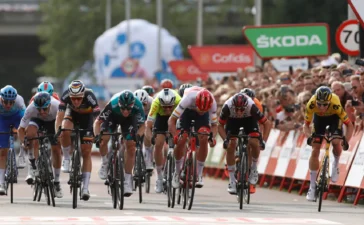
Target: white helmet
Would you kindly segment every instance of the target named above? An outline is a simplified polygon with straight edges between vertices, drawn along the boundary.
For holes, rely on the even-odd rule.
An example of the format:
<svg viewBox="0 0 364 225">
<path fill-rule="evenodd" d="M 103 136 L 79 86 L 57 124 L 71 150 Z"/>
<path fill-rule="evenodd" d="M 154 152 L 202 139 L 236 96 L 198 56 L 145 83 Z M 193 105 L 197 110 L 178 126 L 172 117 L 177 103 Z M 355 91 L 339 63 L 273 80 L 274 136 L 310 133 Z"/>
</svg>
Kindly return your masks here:
<svg viewBox="0 0 364 225">
<path fill-rule="evenodd" d="M 162 106 L 171 106 L 175 104 L 176 97 L 174 92 L 171 89 L 165 88 L 158 94 L 158 98 Z"/>
<path fill-rule="evenodd" d="M 149 95 L 145 90 L 140 89 L 134 92 L 135 97 L 139 99 L 142 103 L 146 103 Z"/>
<path fill-rule="evenodd" d="M 68 88 L 69 95 L 72 96 L 83 96 L 85 91 L 85 87 L 82 81 L 78 80 L 73 80 L 75 81 L 72 81 Z"/>
</svg>

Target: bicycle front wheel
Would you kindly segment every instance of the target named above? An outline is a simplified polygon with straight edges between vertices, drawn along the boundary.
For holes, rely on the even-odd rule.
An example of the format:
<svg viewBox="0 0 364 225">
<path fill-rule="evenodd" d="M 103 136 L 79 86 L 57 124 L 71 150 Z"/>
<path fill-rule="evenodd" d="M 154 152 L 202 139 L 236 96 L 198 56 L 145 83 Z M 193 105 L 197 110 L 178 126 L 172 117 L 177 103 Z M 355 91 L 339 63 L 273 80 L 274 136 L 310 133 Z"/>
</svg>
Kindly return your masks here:
<svg viewBox="0 0 364 225">
<path fill-rule="evenodd" d="M 72 187 L 73 201 L 73 209 L 77 208 L 78 189 L 79 176 L 79 172 L 80 158 L 79 153 L 77 149 L 75 149 L 73 153 L 72 162 L 72 173 L 71 171 L 72 178 L 71 183 Z"/>
<path fill-rule="evenodd" d="M 14 162 L 13 157 L 15 157 L 13 149 L 9 149 L 9 153 L 7 154 L 10 154 L 10 157 L 7 158 L 10 159 L 10 163 L 9 174 L 8 182 L 10 183 L 10 202 L 13 203 L 13 190 L 14 176 L 15 178 L 14 173 L 15 175 L 14 166 Z"/>
<path fill-rule="evenodd" d="M 142 166 L 142 153 L 140 148 L 138 148 L 137 151 L 137 183 L 139 191 L 139 203 L 142 203 L 142 181 L 143 177 Z"/>
<path fill-rule="evenodd" d="M 124 165 L 122 155 L 122 154 L 119 150 L 118 154 L 117 167 L 117 176 L 115 182 L 118 183 L 118 188 L 114 188 L 117 190 L 118 204 L 120 210 L 122 210 L 124 205 Z"/>
<path fill-rule="evenodd" d="M 329 157 L 325 156 L 320 176 L 320 179 L 318 184 L 319 198 L 318 212 L 321 212 L 322 203 L 323 195 L 324 194 L 327 183 L 328 169 L 328 158 Z"/>
<path fill-rule="evenodd" d="M 189 203 L 188 210 L 191 210 L 193 203 L 195 191 L 195 186 L 197 179 L 197 167 L 196 152 L 192 152 L 191 163 L 189 167 L 189 174 L 188 179 L 190 182 L 188 182 L 188 186 L 191 183 L 191 193 L 188 193 L 189 196 L 188 197 L 189 201 L 187 202 Z M 192 177 L 192 181 L 191 179 Z"/>
</svg>

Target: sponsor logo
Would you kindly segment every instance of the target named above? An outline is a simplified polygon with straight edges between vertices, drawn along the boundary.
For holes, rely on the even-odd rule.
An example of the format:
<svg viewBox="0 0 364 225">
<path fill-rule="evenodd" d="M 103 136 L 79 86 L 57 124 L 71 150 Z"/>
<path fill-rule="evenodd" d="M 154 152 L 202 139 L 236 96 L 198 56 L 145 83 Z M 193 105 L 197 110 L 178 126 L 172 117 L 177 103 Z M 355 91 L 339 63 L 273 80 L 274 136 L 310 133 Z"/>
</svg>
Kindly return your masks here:
<svg viewBox="0 0 364 225">
<path fill-rule="evenodd" d="M 318 35 L 313 35 L 309 36 L 307 35 L 287 36 L 270 37 L 265 35 L 260 35 L 257 39 L 257 47 L 260 48 L 284 47 L 307 46 L 317 45 L 319 46 L 323 45 L 323 43 Z"/>
</svg>

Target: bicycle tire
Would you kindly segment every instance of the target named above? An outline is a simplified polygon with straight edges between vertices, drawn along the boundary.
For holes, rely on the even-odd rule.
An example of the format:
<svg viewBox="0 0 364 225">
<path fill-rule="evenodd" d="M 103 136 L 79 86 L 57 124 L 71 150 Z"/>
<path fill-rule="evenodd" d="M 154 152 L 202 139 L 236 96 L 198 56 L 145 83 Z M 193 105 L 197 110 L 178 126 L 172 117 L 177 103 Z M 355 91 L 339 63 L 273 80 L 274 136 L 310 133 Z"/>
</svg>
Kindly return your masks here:
<svg viewBox="0 0 364 225">
<path fill-rule="evenodd" d="M 169 182 L 167 182 L 167 188 L 169 184 L 170 186 L 170 192 L 169 194 L 171 198 L 171 208 L 174 208 L 175 204 L 175 198 L 176 190 L 177 189 L 173 188 L 172 183 L 173 176 L 175 168 L 175 164 L 174 157 L 171 155 L 169 155 L 169 161 L 171 165 L 169 168 L 168 176 Z"/>
<path fill-rule="evenodd" d="M 118 194 L 119 192 L 118 198 L 118 202 L 119 210 L 122 210 L 124 205 L 124 166 L 123 162 L 124 162 L 122 158 L 122 154 L 119 150 L 118 155 L 118 174 L 117 172 L 118 178 L 117 180 L 119 184 Z"/>
<path fill-rule="evenodd" d="M 33 201 L 36 201 L 37 199 L 38 194 L 39 190 L 39 185 L 37 180 L 35 180 L 33 188 Z"/>
<path fill-rule="evenodd" d="M 195 191 L 195 186 L 197 179 L 197 164 L 196 153 L 197 152 L 193 151 L 191 161 L 192 159 L 192 164 L 190 166 L 190 174 L 191 175 L 192 175 L 192 180 L 191 183 L 192 183 L 191 188 L 191 195 L 187 196 L 189 197 L 189 203 L 188 210 L 191 210 L 193 203 Z M 190 178 L 191 177 L 191 176 L 188 177 Z"/>
<path fill-rule="evenodd" d="M 249 173 L 250 173 L 248 161 L 248 153 L 246 152 L 243 159 L 245 161 L 244 166 L 245 164 L 245 175 L 244 192 L 244 201 L 247 203 L 245 204 L 250 204 L 250 184 L 251 186 L 249 179 Z M 245 188 L 246 187 L 248 188 Z"/>
<path fill-rule="evenodd" d="M 322 204 L 323 195 L 325 191 L 326 181 L 327 166 L 328 162 L 328 158 L 329 157 L 325 156 L 324 159 L 323 167 L 321 171 L 320 177 L 319 188 L 319 199 L 318 212 L 321 212 Z"/>
<path fill-rule="evenodd" d="M 52 201 L 52 206 L 55 207 L 55 201 L 54 196 L 55 198 L 54 190 L 54 186 L 52 181 L 53 179 L 53 172 L 51 167 L 50 160 L 46 152 L 45 155 L 41 156 L 43 159 L 42 158 L 43 163 L 41 165 L 43 166 L 44 174 L 45 172 L 44 177 L 46 180 L 46 185 L 47 203 L 49 206 Z"/>
<path fill-rule="evenodd" d="M 137 151 L 137 186 L 139 190 L 139 203 L 142 203 L 142 181 L 143 177 L 142 168 L 142 161 L 141 150 L 138 146 Z"/>
<path fill-rule="evenodd" d="M 43 188 L 42 184 L 39 185 L 39 190 L 38 197 L 37 201 L 40 202 L 42 194 Z"/>
<path fill-rule="evenodd" d="M 146 172 L 145 175 L 145 185 L 146 185 L 145 189 L 146 193 L 150 193 L 150 183 L 151 177 L 149 172 Z"/>
<path fill-rule="evenodd" d="M 9 153 L 7 154 L 10 154 L 10 173 L 9 177 L 10 187 L 10 202 L 13 203 L 13 185 L 14 171 L 14 167 L 13 169 L 14 165 L 13 156 L 14 152 L 13 149 L 9 149 Z"/>
<path fill-rule="evenodd" d="M 46 185 L 44 188 L 45 188 L 45 194 L 47 199 L 46 202 L 47 200 L 47 205 L 50 205 L 50 195 L 49 191 L 50 193 L 49 186 Z"/>
<path fill-rule="evenodd" d="M 182 187 L 178 188 L 178 193 L 177 204 L 180 205 L 181 201 L 182 192 L 183 192 L 182 188 L 180 188 Z"/>
<path fill-rule="evenodd" d="M 114 165 L 118 162 L 114 161 L 114 153 L 113 153 L 109 161 L 108 166 L 108 175 L 107 177 L 108 181 L 108 185 L 110 189 L 112 200 L 112 204 L 114 209 L 116 209 L 118 200 L 117 198 L 116 187 L 117 186 L 116 181 L 115 169 L 116 165 Z"/>
<path fill-rule="evenodd" d="M 170 207 L 171 207 L 172 203 L 172 195 L 171 197 L 172 191 L 172 165 L 173 167 L 171 160 L 171 155 L 168 155 L 167 158 L 167 180 L 166 178 L 167 186 L 167 206 Z"/>
<path fill-rule="evenodd" d="M 72 182 L 71 180 L 73 199 L 73 209 L 77 208 L 78 189 L 78 177 L 79 173 L 78 168 L 79 170 L 78 166 L 80 162 L 79 161 L 79 153 L 77 149 L 75 149 L 73 153 L 73 157 L 72 162 L 73 160 L 72 167 Z"/>
<path fill-rule="evenodd" d="M 189 187 L 188 180 L 186 177 L 187 177 L 189 173 L 188 169 L 189 170 L 188 166 L 189 158 L 187 158 L 185 163 L 183 171 L 184 173 L 183 185 L 182 190 L 183 196 L 182 194 L 183 209 L 185 209 L 187 204 L 188 198 Z"/>
</svg>

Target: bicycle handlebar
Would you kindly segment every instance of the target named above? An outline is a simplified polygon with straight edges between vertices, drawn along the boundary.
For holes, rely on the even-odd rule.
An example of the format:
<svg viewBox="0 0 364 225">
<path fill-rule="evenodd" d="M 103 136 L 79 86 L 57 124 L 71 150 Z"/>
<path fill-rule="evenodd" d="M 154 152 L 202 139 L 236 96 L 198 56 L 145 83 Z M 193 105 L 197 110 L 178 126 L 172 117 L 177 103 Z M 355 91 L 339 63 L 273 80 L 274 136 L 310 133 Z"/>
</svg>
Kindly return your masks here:
<svg viewBox="0 0 364 225">
<path fill-rule="evenodd" d="M 263 151 L 265 148 L 265 143 L 260 132 L 258 130 L 257 132 L 261 135 L 257 136 L 250 136 L 245 134 L 244 132 L 244 128 L 242 126 L 239 130 L 239 134 L 237 135 L 233 135 L 232 136 L 231 131 L 228 131 L 226 138 L 223 143 L 223 148 L 226 149 L 227 149 L 229 141 L 232 137 L 241 138 L 247 138 L 247 137 L 251 138 L 255 138 L 259 140 L 260 142 L 260 146 Z"/>
<path fill-rule="evenodd" d="M 348 150 L 349 146 L 348 142 L 347 141 L 345 136 L 333 135 L 329 132 L 330 126 L 326 126 L 325 133 L 325 135 L 317 134 L 313 133 L 310 137 L 307 138 L 307 145 L 312 146 L 312 144 L 313 138 L 317 137 L 320 138 L 322 137 L 324 139 L 329 143 L 333 140 L 335 139 L 339 139 L 343 140 L 342 146 L 344 151 Z"/>
</svg>

